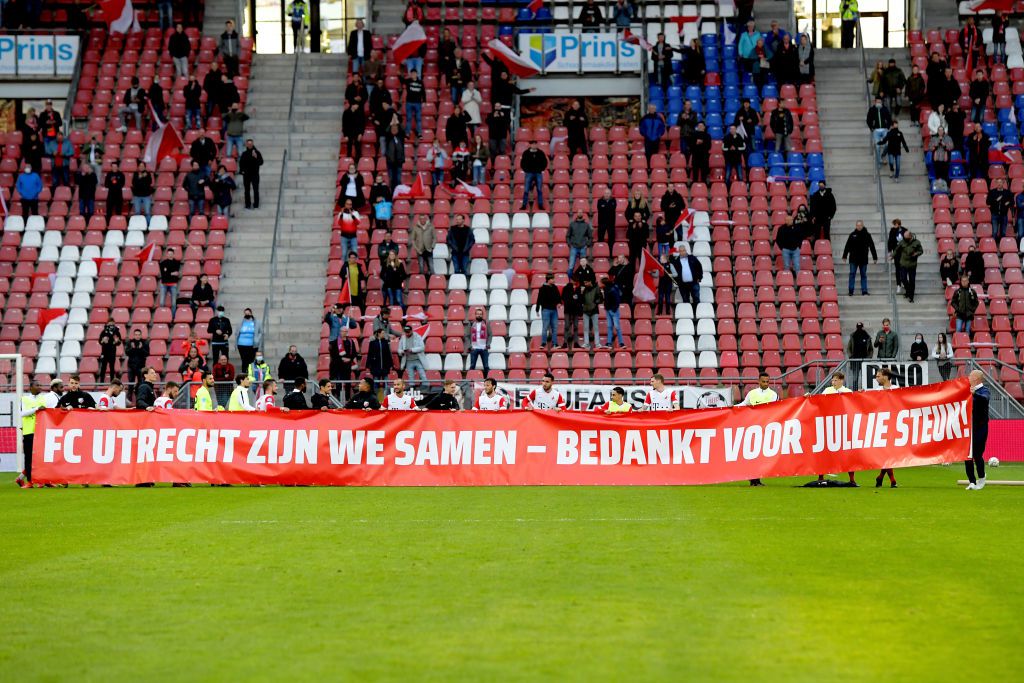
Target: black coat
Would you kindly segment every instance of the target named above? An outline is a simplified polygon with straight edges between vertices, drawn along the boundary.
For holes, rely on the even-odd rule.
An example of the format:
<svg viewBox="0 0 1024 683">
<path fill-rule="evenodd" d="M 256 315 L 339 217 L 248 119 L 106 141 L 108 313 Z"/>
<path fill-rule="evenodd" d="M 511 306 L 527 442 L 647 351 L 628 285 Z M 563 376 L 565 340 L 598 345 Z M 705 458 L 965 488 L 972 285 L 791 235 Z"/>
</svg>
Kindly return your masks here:
<svg viewBox="0 0 1024 683">
<path fill-rule="evenodd" d="M 836 213 L 837 209 L 836 201 L 831 189 L 826 187 L 823 192 L 814 192 L 811 196 L 809 202 L 809 210 L 812 218 L 819 223 L 824 223 L 832 220 Z"/>
<path fill-rule="evenodd" d="M 310 408 L 303 393 L 296 391 L 292 391 L 287 393 L 283 400 L 283 406 L 291 410 L 309 410 Z"/>
<path fill-rule="evenodd" d="M 866 228 L 862 230 L 855 230 L 851 232 L 844 248 L 843 256 L 844 260 L 848 258 L 851 263 L 859 265 L 868 263 L 869 253 L 873 260 L 877 261 L 877 253 L 873 239 L 870 233 Z"/>
<path fill-rule="evenodd" d="M 136 408 L 141 409 L 145 409 L 153 406 L 155 402 L 156 398 L 154 387 L 150 382 L 143 380 L 138 385 L 136 391 Z"/>
<path fill-rule="evenodd" d="M 255 177 L 259 177 L 259 168 L 263 163 L 263 158 L 261 153 L 254 147 L 243 151 L 239 158 L 239 171 L 244 175 L 250 175 Z"/>
<path fill-rule="evenodd" d="M 374 339 L 370 341 L 368 352 L 366 356 L 366 366 L 368 371 L 375 377 L 386 377 L 394 366 L 390 346 L 387 340 Z"/>
<path fill-rule="evenodd" d="M 278 371 L 278 378 L 282 380 L 294 380 L 298 378 L 308 378 L 309 374 L 306 362 L 300 354 L 296 353 L 294 360 L 286 354 L 280 361 Z"/>
</svg>

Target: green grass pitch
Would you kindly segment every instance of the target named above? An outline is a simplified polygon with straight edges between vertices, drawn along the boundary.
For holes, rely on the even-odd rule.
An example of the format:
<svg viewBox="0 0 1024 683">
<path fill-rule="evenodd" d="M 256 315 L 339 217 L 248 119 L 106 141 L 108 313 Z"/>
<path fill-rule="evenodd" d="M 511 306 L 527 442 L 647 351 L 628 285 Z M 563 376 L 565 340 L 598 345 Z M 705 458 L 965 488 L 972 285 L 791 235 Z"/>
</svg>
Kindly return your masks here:
<svg viewBox="0 0 1024 683">
<path fill-rule="evenodd" d="M 1017 681 L 1024 664 L 1023 488 L 993 487 L 974 494 L 955 485 L 961 466 L 898 470 L 901 489 L 873 489 L 873 473 L 860 473 L 861 489 L 796 489 L 797 480 L 773 480 L 760 490 L 737 484 L 708 487 L 562 488 L 333 488 L 52 489 L 23 491 L 6 484 L 0 491 L 4 599 L 0 612 L 0 681 L 316 681 L 354 680 L 449 681 L 561 680 L 780 681 Z M 1024 478 L 1024 468 L 1005 466 L 989 473 L 995 478 Z"/>
</svg>

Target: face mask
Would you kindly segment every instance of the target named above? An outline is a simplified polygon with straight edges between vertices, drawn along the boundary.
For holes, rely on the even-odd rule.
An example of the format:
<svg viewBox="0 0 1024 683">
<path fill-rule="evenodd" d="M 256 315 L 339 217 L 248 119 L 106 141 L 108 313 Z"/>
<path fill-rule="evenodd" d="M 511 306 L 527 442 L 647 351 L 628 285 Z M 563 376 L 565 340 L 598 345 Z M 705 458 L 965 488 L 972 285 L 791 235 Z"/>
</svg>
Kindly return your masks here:
<svg viewBox="0 0 1024 683">
<path fill-rule="evenodd" d="M 481 321 L 483 320 L 483 316 L 479 315 L 475 317 L 477 321 Z"/>
<path fill-rule="evenodd" d="M 217 314 L 219 318 L 223 318 L 224 317 L 224 313 L 222 312 L 218 312 L 218 314 Z"/>
<path fill-rule="evenodd" d="M 263 357 L 261 356 L 257 356 L 256 358 L 256 362 L 261 363 L 263 362 Z"/>
<path fill-rule="evenodd" d="M 251 314 L 246 314 L 245 317 L 245 319 L 249 320 L 253 319 L 253 315 Z"/>
</svg>

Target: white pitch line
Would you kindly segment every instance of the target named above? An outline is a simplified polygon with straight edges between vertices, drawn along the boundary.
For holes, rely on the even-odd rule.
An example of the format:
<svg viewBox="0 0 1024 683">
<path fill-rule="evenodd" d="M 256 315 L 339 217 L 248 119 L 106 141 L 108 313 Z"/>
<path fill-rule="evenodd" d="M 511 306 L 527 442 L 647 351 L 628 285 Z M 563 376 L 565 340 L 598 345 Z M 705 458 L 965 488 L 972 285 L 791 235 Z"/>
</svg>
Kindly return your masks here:
<svg viewBox="0 0 1024 683">
<path fill-rule="evenodd" d="M 568 518 L 543 519 L 537 518 L 488 519 L 363 519 L 338 520 L 334 519 L 290 520 L 221 520 L 222 524 L 252 525 L 273 524 L 299 524 L 303 525 L 318 524 L 373 524 L 383 526 L 389 526 L 406 524 L 413 525 L 466 524 L 538 524 L 561 523 L 653 523 L 706 521 L 716 521 L 705 518 L 698 519 L 683 517 L 590 518 Z M 730 522 L 769 521 L 833 521 L 833 518 L 818 517 L 761 516 L 757 517 L 732 518 L 717 520 Z M 878 517 L 858 517 L 859 521 L 909 520 L 918 518 L 907 516 L 882 516 Z"/>
</svg>

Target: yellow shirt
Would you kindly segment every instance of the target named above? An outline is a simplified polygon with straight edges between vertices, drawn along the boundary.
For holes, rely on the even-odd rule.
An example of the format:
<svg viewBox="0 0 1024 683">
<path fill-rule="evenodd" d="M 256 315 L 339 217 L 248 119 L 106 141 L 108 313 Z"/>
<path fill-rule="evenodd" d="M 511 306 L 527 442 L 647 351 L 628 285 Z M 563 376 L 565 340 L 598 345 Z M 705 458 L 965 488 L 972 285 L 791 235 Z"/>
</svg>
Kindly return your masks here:
<svg viewBox="0 0 1024 683">
<path fill-rule="evenodd" d="M 214 406 L 213 401 L 209 389 L 205 386 L 201 386 L 198 390 L 195 397 L 195 411 L 214 411 Z"/>
<path fill-rule="evenodd" d="M 628 412 L 632 412 L 632 406 L 629 402 L 624 402 L 621 404 L 617 404 L 611 401 L 607 405 L 606 411 L 611 413 Z"/>
<path fill-rule="evenodd" d="M 47 407 L 45 397 L 41 394 L 34 396 L 27 393 L 22 395 L 22 412 L 34 409 L 36 410 Z M 35 433 L 36 419 L 36 413 L 22 417 L 22 435 L 31 435 Z"/>
<path fill-rule="evenodd" d="M 774 402 L 779 399 L 778 395 L 774 390 L 770 388 L 763 390 L 759 387 L 751 390 L 746 397 L 743 404 L 750 406 L 755 406 Z"/>
<path fill-rule="evenodd" d="M 832 386 L 830 386 L 822 391 L 822 395 L 827 395 L 845 393 L 853 393 L 849 388 L 844 386 L 837 390 L 837 389 Z"/>
</svg>

